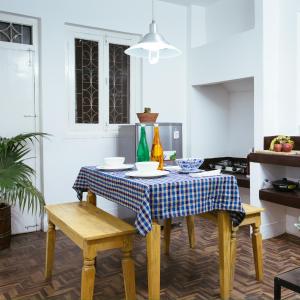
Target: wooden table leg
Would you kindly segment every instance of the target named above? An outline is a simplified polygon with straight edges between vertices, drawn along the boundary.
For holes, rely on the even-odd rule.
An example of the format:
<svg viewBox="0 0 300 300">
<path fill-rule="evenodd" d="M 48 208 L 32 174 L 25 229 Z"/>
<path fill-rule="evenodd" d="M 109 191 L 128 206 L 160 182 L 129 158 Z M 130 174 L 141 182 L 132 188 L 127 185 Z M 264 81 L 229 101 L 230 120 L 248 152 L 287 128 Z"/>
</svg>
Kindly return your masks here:
<svg viewBox="0 0 300 300">
<path fill-rule="evenodd" d="M 236 227 L 232 227 L 231 234 L 231 245 L 230 243 L 231 249 L 231 277 L 230 290 L 234 289 L 233 288 L 234 279 L 235 273 L 236 253 L 237 249 L 237 233 L 239 229 L 239 228 L 237 225 Z"/>
<path fill-rule="evenodd" d="M 93 298 L 94 289 L 95 275 L 95 258 L 96 254 L 88 248 L 90 247 L 86 245 L 84 245 L 83 254 L 83 265 L 82 269 L 81 286 L 81 300 L 92 300 Z"/>
<path fill-rule="evenodd" d="M 45 271 L 45 278 L 48 279 L 51 277 L 52 273 L 53 266 L 54 260 L 55 245 L 56 233 L 55 226 L 49 219 L 48 224 L 48 228 L 46 242 L 46 252 Z"/>
<path fill-rule="evenodd" d="M 188 233 L 190 248 L 195 248 L 195 232 L 194 227 L 195 229 L 194 220 L 194 216 L 187 216 L 186 218 Z"/>
<path fill-rule="evenodd" d="M 86 203 L 93 204 L 95 207 L 96 205 L 96 196 L 93 192 L 89 191 L 88 190 L 86 201 L 88 202 Z"/>
<path fill-rule="evenodd" d="M 86 202 L 95 206 L 97 206 L 97 201 L 96 194 L 92 193 L 94 192 L 88 191 L 86 199 Z M 97 257 L 95 257 L 94 263 L 95 269 L 97 266 Z"/>
<path fill-rule="evenodd" d="M 231 219 L 229 213 L 225 211 L 218 211 L 218 218 L 219 252 L 219 261 L 220 283 L 220 291 L 221 299 L 225 300 L 229 299 L 230 295 L 231 277 L 231 248 L 230 244 L 231 236 L 231 227 L 232 229 Z"/>
<path fill-rule="evenodd" d="M 160 300 L 160 237 L 161 229 L 159 224 L 154 220 L 152 223 L 152 229 L 147 235 L 146 241 L 147 243 L 147 257 L 148 279 L 148 300 Z"/>
</svg>

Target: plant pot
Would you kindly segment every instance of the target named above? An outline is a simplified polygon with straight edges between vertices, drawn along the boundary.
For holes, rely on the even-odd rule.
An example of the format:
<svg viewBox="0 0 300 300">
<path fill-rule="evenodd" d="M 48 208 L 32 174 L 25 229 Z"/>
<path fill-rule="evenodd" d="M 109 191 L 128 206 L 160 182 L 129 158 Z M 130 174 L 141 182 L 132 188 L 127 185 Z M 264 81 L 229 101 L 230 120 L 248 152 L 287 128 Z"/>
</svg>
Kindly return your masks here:
<svg viewBox="0 0 300 300">
<path fill-rule="evenodd" d="M 282 151 L 285 152 L 289 152 L 293 149 L 293 145 L 289 143 L 284 143 L 282 146 Z"/>
<path fill-rule="evenodd" d="M 137 113 L 137 116 L 141 124 L 142 123 L 155 123 L 158 116 L 158 113 Z"/>
<path fill-rule="evenodd" d="M 11 236 L 11 206 L 5 203 L 0 203 L 0 250 L 11 247 L 10 246 Z"/>
<path fill-rule="evenodd" d="M 282 144 L 275 144 L 274 147 L 274 151 L 277 152 L 281 152 L 282 150 Z"/>
</svg>

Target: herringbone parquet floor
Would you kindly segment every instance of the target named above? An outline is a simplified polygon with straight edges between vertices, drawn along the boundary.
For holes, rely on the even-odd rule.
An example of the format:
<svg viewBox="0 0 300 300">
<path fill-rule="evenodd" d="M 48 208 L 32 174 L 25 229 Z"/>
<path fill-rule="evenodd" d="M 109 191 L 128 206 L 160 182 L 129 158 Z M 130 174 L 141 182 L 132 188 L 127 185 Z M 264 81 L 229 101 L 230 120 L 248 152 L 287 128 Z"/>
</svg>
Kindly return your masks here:
<svg viewBox="0 0 300 300">
<path fill-rule="evenodd" d="M 56 256 L 54 272 L 52 281 L 46 282 L 43 277 L 45 246 L 45 233 L 39 232 L 15 236 L 12 241 L 11 249 L 0 251 L 0 300 L 15 299 L 24 299 L 37 300 L 41 299 L 64 300 L 79 299 L 80 291 L 81 253 L 79 249 L 62 234 L 58 233 L 56 249 Z M 219 299 L 218 253 L 215 224 L 202 220 L 197 222 L 197 248 L 193 250 L 188 248 L 186 226 L 174 230 L 172 236 L 171 253 L 169 257 L 162 255 L 161 300 L 178 299 L 184 300 L 201 299 Z M 253 260 L 250 240 L 245 229 L 239 231 L 238 242 L 237 264 L 235 284 L 231 299 L 243 299 L 252 300 L 273 299 L 273 279 L 275 274 L 300 266 L 300 239 L 289 235 L 285 235 L 264 241 L 264 256 L 265 278 L 264 284 L 255 281 Z M 95 299 L 124 299 L 120 260 L 120 254 L 117 250 L 103 253 L 98 255 L 97 273 L 95 287 Z M 136 262 L 137 287 L 138 299 L 147 299 L 147 288 L 145 238 L 137 236 L 135 242 L 134 258 Z M 300 295 L 295 294 L 287 290 L 283 290 L 283 299 L 300 299 Z"/>
</svg>

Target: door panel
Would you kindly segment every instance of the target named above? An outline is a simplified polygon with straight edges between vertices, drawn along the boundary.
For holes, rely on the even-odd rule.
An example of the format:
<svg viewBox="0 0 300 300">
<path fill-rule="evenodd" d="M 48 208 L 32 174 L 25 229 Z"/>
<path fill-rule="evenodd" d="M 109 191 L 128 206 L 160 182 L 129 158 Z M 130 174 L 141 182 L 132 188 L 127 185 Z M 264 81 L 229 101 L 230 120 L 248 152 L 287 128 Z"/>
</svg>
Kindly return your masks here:
<svg viewBox="0 0 300 300">
<path fill-rule="evenodd" d="M 0 136 L 10 137 L 22 133 L 32 132 L 36 131 L 35 108 L 35 96 L 33 56 L 34 52 L 30 50 L 17 49 L 15 45 L 11 48 L 7 46 L 3 47 L 0 46 L 0 92 Z M 39 217 L 26 212 L 21 213 L 17 206 L 12 208 L 12 232 L 15 233 L 34 231 L 40 228 L 40 224 Z M 28 156 L 28 163 L 32 168 L 36 170 L 37 154 L 36 145 L 32 145 L 32 150 Z M 36 182 L 36 177 L 33 181 Z"/>
</svg>

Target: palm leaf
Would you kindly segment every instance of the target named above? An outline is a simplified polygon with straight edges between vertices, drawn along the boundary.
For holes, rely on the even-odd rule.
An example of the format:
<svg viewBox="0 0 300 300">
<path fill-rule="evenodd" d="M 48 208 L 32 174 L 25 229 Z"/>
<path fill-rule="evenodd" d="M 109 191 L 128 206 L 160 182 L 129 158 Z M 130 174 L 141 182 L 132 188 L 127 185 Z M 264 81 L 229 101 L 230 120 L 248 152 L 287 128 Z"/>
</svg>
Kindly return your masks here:
<svg viewBox="0 0 300 300">
<path fill-rule="evenodd" d="M 24 134 L 20 134 L 10 138 L 0 137 L 0 200 L 12 205 L 16 205 L 17 202 L 22 212 L 26 208 L 34 214 L 38 209 L 41 212 L 45 203 L 43 196 L 38 189 L 36 189 L 32 183 L 35 173 L 34 169 L 33 169 L 24 162 L 29 159 L 25 157 L 31 152 L 30 145 L 39 140 L 39 138 L 47 136 L 45 133 L 28 133 Z"/>
</svg>

